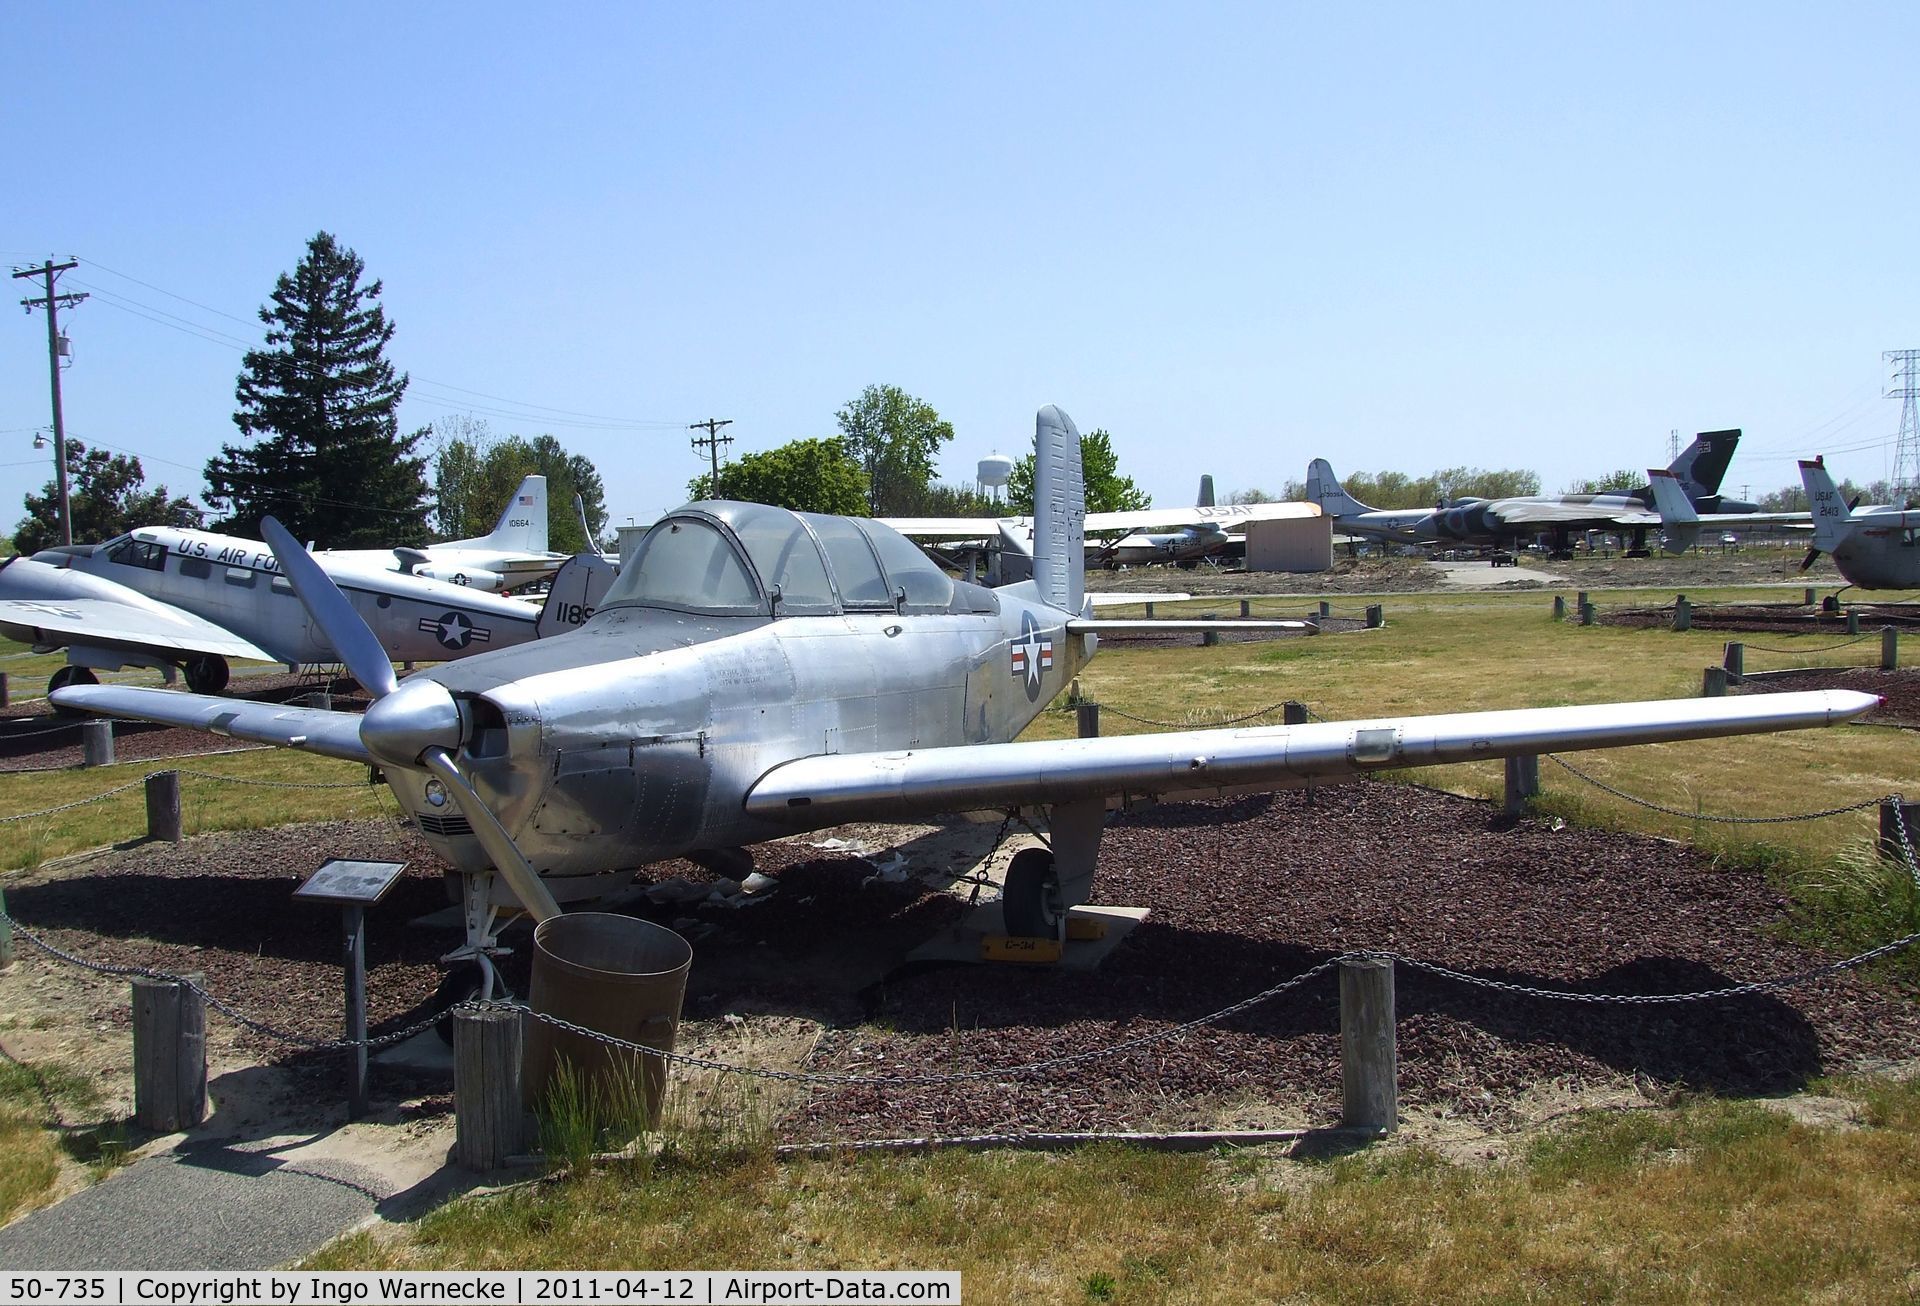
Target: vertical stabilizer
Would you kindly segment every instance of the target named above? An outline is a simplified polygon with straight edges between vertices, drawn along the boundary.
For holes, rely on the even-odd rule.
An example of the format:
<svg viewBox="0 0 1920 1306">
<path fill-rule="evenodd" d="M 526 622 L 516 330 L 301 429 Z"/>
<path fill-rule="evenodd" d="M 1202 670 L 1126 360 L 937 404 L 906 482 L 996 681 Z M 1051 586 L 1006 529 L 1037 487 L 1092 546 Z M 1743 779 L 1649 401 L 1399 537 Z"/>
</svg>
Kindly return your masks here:
<svg viewBox="0 0 1920 1306">
<path fill-rule="evenodd" d="M 1195 506 L 1202 507 L 1212 507 L 1216 506 L 1215 492 L 1213 478 L 1210 474 L 1202 474 Z"/>
<path fill-rule="evenodd" d="M 539 473 L 526 476 L 508 501 L 492 533 L 480 539 L 457 541 L 457 545 L 513 553 L 543 554 L 549 552 L 549 530 L 547 496 L 547 478 Z"/>
<path fill-rule="evenodd" d="M 1037 413 L 1035 450 L 1033 576 L 1039 599 L 1055 608 L 1080 616 L 1084 597 L 1084 529 L 1085 503 L 1080 434 L 1070 418 L 1057 407 L 1049 404 Z"/>
<path fill-rule="evenodd" d="M 1678 478 L 1691 499 L 1709 498 L 1718 494 L 1723 479 L 1741 437 L 1741 428 L 1698 433 L 1695 439 L 1674 461 L 1668 469 Z"/>
<path fill-rule="evenodd" d="M 1310 462 L 1306 484 L 1306 499 L 1320 507 L 1324 513 L 1337 519 L 1357 516 L 1375 511 L 1347 494 L 1326 459 L 1315 458 Z"/>
<path fill-rule="evenodd" d="M 1813 531 L 1813 547 L 1819 551 L 1831 553 L 1847 535 L 1851 512 L 1834 483 L 1821 458 L 1812 460 L 1802 460 L 1799 464 L 1803 485 L 1808 499 Z"/>
<path fill-rule="evenodd" d="M 1696 542 L 1700 531 L 1700 519 L 1697 510 L 1685 491 L 1677 474 L 1669 469 L 1649 469 L 1649 489 L 1659 516 L 1669 552 L 1684 552 Z"/>
</svg>

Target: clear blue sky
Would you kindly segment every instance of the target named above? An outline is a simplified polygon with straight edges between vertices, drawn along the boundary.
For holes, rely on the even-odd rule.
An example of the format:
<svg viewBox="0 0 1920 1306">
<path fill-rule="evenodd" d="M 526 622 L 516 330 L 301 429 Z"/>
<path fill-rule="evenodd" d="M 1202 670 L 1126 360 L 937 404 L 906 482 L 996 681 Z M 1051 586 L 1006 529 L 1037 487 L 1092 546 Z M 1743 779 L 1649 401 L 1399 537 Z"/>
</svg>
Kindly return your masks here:
<svg viewBox="0 0 1920 1306">
<path fill-rule="evenodd" d="M 31 5 L 9 9 L 0 136 L 10 163 L 0 260 L 80 257 L 61 289 L 95 294 L 65 318 L 74 347 L 64 393 L 70 434 L 141 455 L 150 478 L 197 493 L 203 461 L 229 438 L 239 352 L 261 336 L 254 312 L 317 229 L 335 232 L 385 284 L 410 427 L 469 412 L 501 434 L 551 432 L 600 468 L 615 522 L 678 504 L 698 463 L 685 424 L 732 417 L 736 453 L 834 432 L 833 412 L 872 382 L 894 382 L 933 404 L 956 427 L 943 472 L 968 481 L 981 454 L 1026 448 L 1036 407 L 1051 402 L 1112 433 L 1123 467 L 1161 504 L 1186 503 L 1202 470 L 1228 490 L 1299 480 L 1315 454 L 1344 469 L 1526 466 L 1556 489 L 1581 476 L 1665 462 L 1668 429 L 1746 428 L 1728 483 L 1760 490 L 1794 482 L 1793 457 L 1826 451 L 1838 472 L 1868 479 L 1888 472 L 1900 414 L 1880 352 L 1920 344 L 1914 313 L 1918 8 L 1910 5 L 1298 6 L 691 4 Z M 15 311 L 0 338 L 0 528 L 51 469 L 30 434 L 49 422 L 43 319 Z"/>
</svg>

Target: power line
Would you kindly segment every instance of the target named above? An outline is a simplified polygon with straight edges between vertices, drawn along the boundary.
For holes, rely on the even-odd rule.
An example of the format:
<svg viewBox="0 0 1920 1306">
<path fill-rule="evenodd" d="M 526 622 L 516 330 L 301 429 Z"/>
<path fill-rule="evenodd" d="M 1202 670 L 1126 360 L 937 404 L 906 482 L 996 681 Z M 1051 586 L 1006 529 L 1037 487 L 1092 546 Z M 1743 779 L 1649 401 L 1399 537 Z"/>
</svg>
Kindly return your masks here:
<svg viewBox="0 0 1920 1306">
<path fill-rule="evenodd" d="M 17 270 L 12 274 L 14 279 L 37 277 L 43 280 L 45 296 L 21 300 L 29 312 L 36 307 L 44 308 L 47 314 L 48 344 L 58 508 L 62 545 L 72 545 L 72 525 L 62 405 L 60 356 L 64 352 L 65 338 L 59 334 L 57 318 L 59 308 L 76 306 L 88 298 L 86 294 L 55 294 L 56 275 L 77 265 L 73 260 L 55 266 L 50 256 L 42 267 Z"/>
<path fill-rule="evenodd" d="M 1882 358 L 1899 366 L 1895 383 L 1886 391 L 1887 397 L 1901 397 L 1903 404 L 1895 456 L 1890 482 L 1895 500 L 1904 501 L 1911 497 L 1920 478 L 1920 349 L 1885 351 Z"/>
<path fill-rule="evenodd" d="M 719 469 L 719 451 L 721 446 L 732 442 L 733 437 L 718 435 L 719 428 L 732 424 L 732 419 L 709 419 L 687 425 L 689 430 L 706 429 L 706 437 L 694 437 L 690 443 L 696 452 L 704 445 L 707 449 L 710 457 L 711 473 L 708 489 L 710 498 L 721 499 Z"/>
</svg>

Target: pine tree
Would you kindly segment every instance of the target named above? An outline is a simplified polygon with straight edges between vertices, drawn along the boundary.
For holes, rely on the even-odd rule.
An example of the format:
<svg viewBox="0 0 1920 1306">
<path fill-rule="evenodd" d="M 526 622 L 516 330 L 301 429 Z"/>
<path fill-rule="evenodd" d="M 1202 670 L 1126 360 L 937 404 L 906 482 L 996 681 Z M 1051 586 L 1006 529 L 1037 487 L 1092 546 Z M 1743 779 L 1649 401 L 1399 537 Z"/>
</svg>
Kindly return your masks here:
<svg viewBox="0 0 1920 1306">
<path fill-rule="evenodd" d="M 394 331 L 379 302 L 382 283 L 360 284 L 365 264 L 323 231 L 309 241 L 306 255 L 291 276 L 282 274 L 260 316 L 267 329 L 265 347 L 247 352 L 236 388 L 235 423 L 244 438 L 207 462 L 208 501 L 226 513 L 216 526 L 236 534 L 257 535 L 261 517 L 274 514 L 299 539 L 331 547 L 385 547 L 423 543 L 428 538 L 424 456 L 414 453 L 430 429 L 401 435 L 396 411 L 409 381 L 383 355 Z"/>
</svg>

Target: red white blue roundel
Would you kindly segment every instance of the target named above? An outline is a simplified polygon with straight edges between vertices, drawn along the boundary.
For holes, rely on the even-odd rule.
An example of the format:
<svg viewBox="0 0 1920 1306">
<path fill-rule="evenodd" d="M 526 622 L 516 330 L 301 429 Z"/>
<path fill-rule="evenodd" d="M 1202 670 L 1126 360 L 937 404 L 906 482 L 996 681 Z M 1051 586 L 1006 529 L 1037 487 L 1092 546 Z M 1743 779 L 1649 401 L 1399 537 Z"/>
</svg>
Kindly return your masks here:
<svg viewBox="0 0 1920 1306">
<path fill-rule="evenodd" d="M 1011 673 L 1016 680 L 1022 680 L 1029 700 L 1038 700 L 1044 674 L 1052 669 L 1054 664 L 1054 640 L 1041 635 L 1032 612 L 1022 612 L 1022 634 L 1010 643 Z"/>
</svg>

